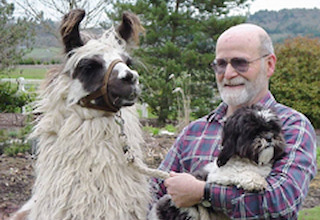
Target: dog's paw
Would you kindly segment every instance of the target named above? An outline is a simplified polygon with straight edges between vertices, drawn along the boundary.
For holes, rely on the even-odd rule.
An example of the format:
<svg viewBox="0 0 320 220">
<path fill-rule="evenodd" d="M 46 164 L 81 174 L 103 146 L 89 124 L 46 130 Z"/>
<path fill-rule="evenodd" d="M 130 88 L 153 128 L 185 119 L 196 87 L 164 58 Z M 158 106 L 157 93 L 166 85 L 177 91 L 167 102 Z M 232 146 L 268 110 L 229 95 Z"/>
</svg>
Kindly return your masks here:
<svg viewBox="0 0 320 220">
<path fill-rule="evenodd" d="M 268 184 L 265 178 L 258 174 L 254 172 L 252 172 L 247 171 L 247 172 L 242 174 L 245 176 L 246 176 L 246 178 L 242 178 L 239 180 L 239 184 L 237 184 L 238 189 L 239 188 L 242 188 L 247 191 L 261 191 L 267 188 Z"/>
</svg>

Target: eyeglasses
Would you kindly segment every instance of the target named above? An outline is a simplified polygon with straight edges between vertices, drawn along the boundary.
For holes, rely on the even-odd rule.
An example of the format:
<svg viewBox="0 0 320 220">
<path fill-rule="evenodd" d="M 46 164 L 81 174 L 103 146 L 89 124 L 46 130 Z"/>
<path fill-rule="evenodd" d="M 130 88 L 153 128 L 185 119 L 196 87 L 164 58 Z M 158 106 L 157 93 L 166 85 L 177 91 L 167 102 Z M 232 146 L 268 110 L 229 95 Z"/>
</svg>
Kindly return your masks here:
<svg viewBox="0 0 320 220">
<path fill-rule="evenodd" d="M 244 58 L 236 57 L 229 59 L 223 58 L 214 60 L 211 65 L 215 72 L 220 75 L 225 73 L 227 65 L 230 63 L 233 68 L 239 73 L 245 73 L 247 72 L 249 68 L 249 64 L 254 62 L 265 57 L 269 56 L 271 54 L 266 54 L 262 56 L 257 58 L 250 61 Z"/>
</svg>

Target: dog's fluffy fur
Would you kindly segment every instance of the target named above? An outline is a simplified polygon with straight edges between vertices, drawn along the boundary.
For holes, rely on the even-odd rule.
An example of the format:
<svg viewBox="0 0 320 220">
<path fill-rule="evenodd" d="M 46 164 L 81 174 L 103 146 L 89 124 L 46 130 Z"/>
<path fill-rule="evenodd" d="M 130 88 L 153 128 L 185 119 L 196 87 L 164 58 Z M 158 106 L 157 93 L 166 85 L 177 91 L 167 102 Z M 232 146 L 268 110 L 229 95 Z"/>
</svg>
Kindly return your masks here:
<svg viewBox="0 0 320 220">
<path fill-rule="evenodd" d="M 282 156 L 284 147 L 284 140 L 281 131 L 281 124 L 279 119 L 275 113 L 258 105 L 240 108 L 231 116 L 226 120 L 223 130 L 222 143 L 223 148 L 217 159 L 192 174 L 199 179 L 212 183 L 224 185 L 233 185 L 248 191 L 257 191 L 264 190 L 267 186 L 266 178 L 271 171 L 273 162 Z M 189 208 L 176 208 L 169 195 L 164 195 L 153 207 L 150 215 L 152 220 L 197 220 L 201 219 L 197 206 Z M 210 212 L 210 219 L 222 219 L 227 218 L 219 213 Z"/>
</svg>

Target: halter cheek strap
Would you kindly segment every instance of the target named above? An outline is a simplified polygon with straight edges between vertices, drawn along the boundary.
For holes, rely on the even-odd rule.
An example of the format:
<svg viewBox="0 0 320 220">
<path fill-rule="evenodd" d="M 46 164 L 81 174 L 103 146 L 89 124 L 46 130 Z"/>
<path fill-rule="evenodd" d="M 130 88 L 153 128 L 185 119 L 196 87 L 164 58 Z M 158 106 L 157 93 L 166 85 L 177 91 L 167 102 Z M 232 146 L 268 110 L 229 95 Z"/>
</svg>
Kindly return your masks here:
<svg viewBox="0 0 320 220">
<path fill-rule="evenodd" d="M 108 83 L 111 73 L 117 63 L 124 61 L 117 59 L 110 64 L 105 75 L 103 85 L 97 90 L 92 93 L 81 99 L 80 99 L 78 104 L 83 107 L 106 111 L 111 112 L 116 112 L 120 109 L 111 103 L 107 93 L 107 89 Z M 102 96 L 104 100 L 106 105 L 104 106 L 100 106 L 96 105 L 92 100 Z"/>
</svg>

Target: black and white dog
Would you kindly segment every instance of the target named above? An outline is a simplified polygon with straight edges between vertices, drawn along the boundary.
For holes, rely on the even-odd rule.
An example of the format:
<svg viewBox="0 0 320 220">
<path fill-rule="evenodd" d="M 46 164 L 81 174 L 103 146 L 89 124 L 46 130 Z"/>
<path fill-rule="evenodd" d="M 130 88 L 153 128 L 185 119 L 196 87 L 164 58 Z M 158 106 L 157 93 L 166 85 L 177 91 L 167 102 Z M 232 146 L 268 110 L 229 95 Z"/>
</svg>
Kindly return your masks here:
<svg viewBox="0 0 320 220">
<path fill-rule="evenodd" d="M 222 142 L 223 148 L 217 159 L 210 163 L 200 170 L 192 174 L 198 178 L 207 182 L 224 185 L 233 185 L 248 191 L 259 191 L 264 190 L 267 186 L 266 178 L 271 171 L 273 163 L 283 155 L 285 143 L 281 132 L 281 125 L 280 120 L 272 110 L 263 107 L 259 105 L 255 105 L 248 107 L 243 107 L 234 112 L 226 121 L 223 129 Z M 183 208 L 177 208 L 172 201 L 170 195 L 164 195 L 153 207 L 150 213 L 150 220 L 197 220 L 201 219 L 199 212 L 199 207 Z M 218 213 L 210 214 L 210 219 L 222 219 L 217 217 Z"/>
</svg>

